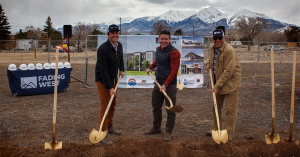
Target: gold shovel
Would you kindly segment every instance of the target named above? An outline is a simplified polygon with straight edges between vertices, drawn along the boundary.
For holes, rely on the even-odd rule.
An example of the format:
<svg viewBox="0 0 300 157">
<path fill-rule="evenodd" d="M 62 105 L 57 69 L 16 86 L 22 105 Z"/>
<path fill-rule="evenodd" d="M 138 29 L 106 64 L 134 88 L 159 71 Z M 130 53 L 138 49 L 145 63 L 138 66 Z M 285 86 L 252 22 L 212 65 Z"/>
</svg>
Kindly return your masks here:
<svg viewBox="0 0 300 157">
<path fill-rule="evenodd" d="M 171 100 L 164 90 L 162 90 L 162 92 L 167 99 L 168 99 L 170 103 L 170 107 L 166 106 L 164 107 L 167 109 L 174 112 L 182 112 L 183 110 L 183 108 L 181 106 L 177 105 L 173 106 L 172 100 Z M 161 88 L 161 86 L 156 80 L 152 74 L 151 72 L 149 73 L 148 73 L 153 79 L 156 83 L 159 88 Z"/>
<path fill-rule="evenodd" d="M 292 85 L 291 102 L 290 120 L 290 130 L 289 137 L 288 139 L 284 139 L 281 141 L 289 143 L 294 143 L 299 146 L 299 140 L 293 140 L 292 138 L 293 128 L 293 124 L 294 110 L 294 106 L 295 90 L 295 82 L 296 66 L 296 51 L 294 51 L 293 54 L 293 72 Z"/>
<path fill-rule="evenodd" d="M 57 149 L 61 149 L 62 147 L 62 142 L 56 142 L 55 139 L 56 122 L 56 117 L 57 95 L 57 88 L 58 80 L 57 82 L 58 70 L 58 61 L 59 49 L 56 49 L 56 59 L 55 76 L 55 82 L 54 93 L 54 97 L 53 114 L 53 127 L 52 142 L 45 142 L 45 149 L 50 149 L 54 150 Z"/>
<path fill-rule="evenodd" d="M 114 98 L 114 95 L 112 95 L 108 105 L 106 109 L 105 113 L 102 119 L 99 131 L 98 131 L 95 129 L 94 128 L 89 136 L 90 141 L 95 144 L 96 143 L 97 143 L 103 140 L 105 137 L 108 131 L 107 130 L 103 132 L 102 129 L 104 121 L 109 110 L 112 102 Z M 121 79 L 121 77 L 120 77 L 117 83 L 115 89 L 115 93 L 117 90 L 118 86 Z"/>
<path fill-rule="evenodd" d="M 180 75 L 181 71 L 179 69 L 179 82 L 177 84 L 178 89 L 181 90 L 182 90 L 184 85 L 182 85 L 184 84 L 180 82 Z"/>
<path fill-rule="evenodd" d="M 274 51 L 275 50 L 271 49 L 271 69 L 272 85 L 272 132 L 268 134 L 269 133 L 265 134 L 266 143 L 268 144 L 277 143 L 280 141 L 280 137 L 279 134 L 274 134 L 275 130 L 275 94 L 274 77 Z"/>
<path fill-rule="evenodd" d="M 219 117 L 217 104 L 216 99 L 215 93 L 213 91 L 213 95 L 214 105 L 216 117 L 218 128 L 217 132 L 216 130 L 211 130 L 213 139 L 216 143 L 220 144 L 222 141 L 222 143 L 226 143 L 228 140 L 228 134 L 226 129 L 224 130 L 220 130 L 220 126 Z M 210 75 L 212 88 L 213 90 L 214 86 L 212 78 L 212 72 L 210 67 Z"/>
</svg>

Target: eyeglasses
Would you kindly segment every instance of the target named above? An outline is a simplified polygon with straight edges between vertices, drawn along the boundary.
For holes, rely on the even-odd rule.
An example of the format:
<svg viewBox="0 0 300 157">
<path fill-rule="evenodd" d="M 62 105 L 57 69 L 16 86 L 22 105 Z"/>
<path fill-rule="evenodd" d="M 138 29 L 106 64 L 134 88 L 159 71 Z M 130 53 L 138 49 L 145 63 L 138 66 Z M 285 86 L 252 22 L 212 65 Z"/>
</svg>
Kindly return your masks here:
<svg viewBox="0 0 300 157">
<path fill-rule="evenodd" d="M 216 39 L 222 40 L 223 38 L 223 36 L 218 36 L 220 37 L 213 37 L 213 40 L 218 40 Z"/>
</svg>

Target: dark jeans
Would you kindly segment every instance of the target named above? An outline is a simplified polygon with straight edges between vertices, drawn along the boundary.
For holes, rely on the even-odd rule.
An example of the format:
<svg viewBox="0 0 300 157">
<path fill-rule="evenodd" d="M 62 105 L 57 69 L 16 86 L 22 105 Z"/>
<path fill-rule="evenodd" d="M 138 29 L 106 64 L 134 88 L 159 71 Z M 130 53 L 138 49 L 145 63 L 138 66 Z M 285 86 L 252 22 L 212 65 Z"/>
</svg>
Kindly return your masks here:
<svg viewBox="0 0 300 157">
<path fill-rule="evenodd" d="M 153 122 L 153 126 L 156 128 L 161 128 L 162 116 L 162 109 L 163 103 L 165 100 L 166 106 L 170 106 L 169 100 L 165 97 L 163 93 L 159 91 L 159 87 L 155 84 L 154 88 L 152 92 L 152 99 L 153 115 L 154 117 Z M 167 110 L 167 118 L 166 129 L 170 130 L 172 133 L 173 127 L 174 129 L 176 115 L 175 112 Z M 173 106 L 176 105 L 176 98 L 177 90 L 176 85 L 170 85 L 166 88 L 166 92 L 167 94 L 170 98 L 172 100 Z M 164 107 L 165 109 L 165 106 Z"/>
</svg>

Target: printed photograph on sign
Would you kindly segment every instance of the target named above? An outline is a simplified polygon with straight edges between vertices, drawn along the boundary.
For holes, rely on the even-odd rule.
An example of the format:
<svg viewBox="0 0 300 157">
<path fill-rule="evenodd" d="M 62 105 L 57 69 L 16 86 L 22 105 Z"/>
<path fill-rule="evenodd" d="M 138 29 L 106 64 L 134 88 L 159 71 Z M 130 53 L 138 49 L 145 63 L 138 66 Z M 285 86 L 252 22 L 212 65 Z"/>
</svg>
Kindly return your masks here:
<svg viewBox="0 0 300 157">
<path fill-rule="evenodd" d="M 204 41 L 203 36 L 199 36 L 189 37 L 186 36 L 182 37 L 182 43 L 181 60 L 181 64 L 180 69 L 181 77 L 184 82 L 184 88 L 195 88 L 202 87 L 203 85 L 203 79 L 204 51 L 204 47 L 203 43 Z"/>
<path fill-rule="evenodd" d="M 153 88 L 155 84 L 151 76 L 146 73 L 146 71 L 156 58 L 155 51 L 156 53 L 156 48 L 160 46 L 160 44 L 158 40 L 159 36 L 157 35 L 121 35 L 118 41 L 122 44 L 123 48 L 125 75 L 120 82 L 119 88 Z M 184 88 L 199 88 L 203 86 L 203 61 L 204 57 L 203 36 L 185 37 L 179 36 L 175 36 L 171 35 L 171 44 L 180 52 L 181 56 L 181 63 L 179 71 L 177 76 L 177 80 L 179 80 L 179 73 L 181 83 L 184 83 Z M 98 35 L 98 47 L 107 40 L 107 35 Z M 154 71 L 152 73 L 155 77 L 155 69 L 151 69 Z"/>
</svg>

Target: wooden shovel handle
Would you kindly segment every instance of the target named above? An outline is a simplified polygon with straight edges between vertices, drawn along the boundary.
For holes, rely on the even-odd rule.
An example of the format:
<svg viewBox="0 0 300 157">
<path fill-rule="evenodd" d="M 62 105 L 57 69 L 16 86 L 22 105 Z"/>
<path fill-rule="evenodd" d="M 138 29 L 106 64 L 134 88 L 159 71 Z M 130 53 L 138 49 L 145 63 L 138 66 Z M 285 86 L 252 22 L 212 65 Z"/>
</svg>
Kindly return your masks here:
<svg viewBox="0 0 300 157">
<path fill-rule="evenodd" d="M 274 51 L 275 50 L 271 49 L 271 69 L 272 85 L 272 118 L 275 118 L 275 93 L 274 78 Z"/>
<path fill-rule="evenodd" d="M 56 123 L 56 116 L 57 100 L 57 88 L 58 80 L 57 82 L 58 72 L 58 61 L 59 49 L 56 49 L 56 60 L 55 75 L 55 79 L 54 94 L 54 98 L 53 113 L 53 123 Z"/>
<path fill-rule="evenodd" d="M 213 91 L 213 96 L 214 104 L 215 112 L 217 121 L 218 129 L 219 135 L 220 133 L 220 126 L 219 117 L 217 103 L 215 94 Z M 214 85 L 212 77 L 212 72 L 210 67 L 209 74 L 210 72 L 210 76 L 212 88 L 213 90 L 214 86 Z"/>
<path fill-rule="evenodd" d="M 168 108 L 172 108 L 173 106 L 173 105 L 172 101 L 164 90 L 162 90 L 162 92 L 169 101 L 170 103 L 170 107 Z M 149 73 L 148 73 L 153 79 L 156 83 L 159 88 L 161 88 L 161 86 L 156 80 L 152 74 L 151 72 Z"/>
<path fill-rule="evenodd" d="M 99 131 L 100 134 L 102 131 L 102 127 L 107 114 L 110 108 L 112 102 L 114 98 L 114 95 L 112 95 L 108 105 L 106 109 L 105 113 L 102 119 Z M 121 77 L 119 77 L 119 79 L 117 83 L 115 88 L 115 92 L 117 92 L 117 89 L 121 79 Z"/>
<path fill-rule="evenodd" d="M 290 119 L 290 123 L 293 123 L 294 110 L 294 106 L 295 92 L 295 83 L 296 67 L 296 59 L 297 55 L 295 50 L 293 53 L 293 72 L 292 83 L 292 87 L 291 100 L 291 104 Z"/>
<path fill-rule="evenodd" d="M 181 71 L 179 69 L 178 73 L 179 71 L 179 84 L 180 82 L 180 75 Z"/>
</svg>

